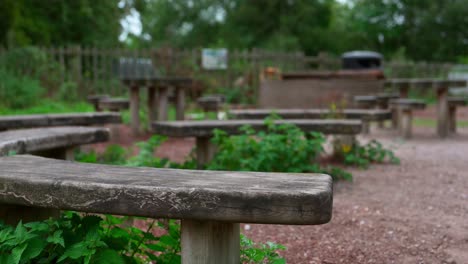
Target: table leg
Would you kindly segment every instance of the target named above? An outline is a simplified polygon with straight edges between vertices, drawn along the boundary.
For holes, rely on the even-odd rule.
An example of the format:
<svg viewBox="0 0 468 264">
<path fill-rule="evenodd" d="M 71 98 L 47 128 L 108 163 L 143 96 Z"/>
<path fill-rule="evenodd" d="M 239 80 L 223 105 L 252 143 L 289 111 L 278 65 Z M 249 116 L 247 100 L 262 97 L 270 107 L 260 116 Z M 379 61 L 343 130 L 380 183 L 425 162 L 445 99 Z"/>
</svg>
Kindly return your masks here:
<svg viewBox="0 0 468 264">
<path fill-rule="evenodd" d="M 156 121 L 157 113 L 157 108 L 156 110 L 157 104 L 157 100 L 156 87 L 152 86 L 149 86 L 148 89 L 148 100 L 147 104 L 148 108 L 148 117 L 150 124 L 155 121 Z"/>
<path fill-rule="evenodd" d="M 442 138 L 446 138 L 448 135 L 449 130 L 448 121 L 448 103 L 447 99 L 448 93 L 448 88 L 443 87 L 445 88 L 438 88 L 437 91 L 438 102 L 437 103 L 437 131 L 438 135 Z"/>
<path fill-rule="evenodd" d="M 167 111 L 168 103 L 168 87 L 164 86 L 160 86 L 162 87 L 159 87 L 158 106 L 158 120 L 160 121 L 164 121 L 168 120 L 168 109 Z"/>
<path fill-rule="evenodd" d="M 209 141 L 212 139 L 209 137 L 197 137 L 196 140 L 196 155 L 197 165 L 198 169 L 203 169 L 213 158 L 217 149 L 215 145 Z"/>
<path fill-rule="evenodd" d="M 400 122 L 401 122 L 400 126 L 400 131 L 404 139 L 410 139 L 412 136 L 412 110 L 408 109 L 405 109 L 401 111 L 400 110 L 401 116 Z"/>
<path fill-rule="evenodd" d="M 184 120 L 185 101 L 185 89 L 182 87 L 176 87 L 176 120 Z"/>
<path fill-rule="evenodd" d="M 455 106 L 451 106 L 450 108 L 449 106 L 449 129 L 450 133 L 456 133 L 456 108 Z"/>
<path fill-rule="evenodd" d="M 181 248 L 182 264 L 216 264 L 220 263 L 229 264 L 236 264 L 240 263 L 240 227 L 239 223 L 233 223 L 213 221 L 181 220 Z"/>
<path fill-rule="evenodd" d="M 131 121 L 132 134 L 137 135 L 139 134 L 140 121 L 139 116 L 139 87 L 137 86 L 131 86 L 130 89 L 130 103 Z"/>
</svg>

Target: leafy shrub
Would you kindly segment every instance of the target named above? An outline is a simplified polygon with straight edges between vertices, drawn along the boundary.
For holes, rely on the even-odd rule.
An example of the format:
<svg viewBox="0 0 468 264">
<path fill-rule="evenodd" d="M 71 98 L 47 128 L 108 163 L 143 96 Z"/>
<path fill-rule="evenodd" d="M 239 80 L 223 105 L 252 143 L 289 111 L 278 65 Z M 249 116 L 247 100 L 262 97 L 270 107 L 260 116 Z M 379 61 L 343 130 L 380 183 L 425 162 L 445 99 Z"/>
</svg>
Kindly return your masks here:
<svg viewBox="0 0 468 264">
<path fill-rule="evenodd" d="M 58 97 L 59 99 L 67 102 L 71 102 L 75 101 L 78 97 L 78 85 L 74 82 L 67 81 L 69 82 L 64 82 L 60 85 L 58 93 Z"/>
<path fill-rule="evenodd" d="M 250 126 L 241 127 L 242 135 L 230 136 L 222 130 L 215 130 L 212 142 L 217 145 L 218 150 L 213 159 L 206 169 L 217 170 L 248 171 L 277 172 L 318 173 L 326 173 L 331 175 L 335 179 L 341 179 L 352 180 L 351 174 L 337 167 L 328 166 L 324 167 L 318 163 L 320 156 L 324 151 L 323 146 L 325 142 L 325 138 L 321 133 L 313 132 L 307 134 L 297 127 L 291 124 L 274 124 L 275 117 L 266 119 L 267 130 L 256 133 Z"/>
<path fill-rule="evenodd" d="M 44 91 L 39 82 L 39 81 L 32 79 L 28 77 L 14 74 L 11 72 L 4 69 L 0 68 L 0 95 L 2 99 L 0 104 L 4 107 L 16 109 L 33 106 L 39 102 L 38 98 L 39 98 L 43 95 Z"/>
<path fill-rule="evenodd" d="M 392 151 L 384 148 L 381 143 L 375 140 L 373 140 L 368 143 L 364 145 L 355 144 L 348 150 L 344 152 L 344 163 L 348 165 L 356 165 L 363 168 L 367 168 L 371 162 L 381 163 L 388 162 L 395 164 L 399 164 L 400 160 L 396 157 Z"/>
</svg>

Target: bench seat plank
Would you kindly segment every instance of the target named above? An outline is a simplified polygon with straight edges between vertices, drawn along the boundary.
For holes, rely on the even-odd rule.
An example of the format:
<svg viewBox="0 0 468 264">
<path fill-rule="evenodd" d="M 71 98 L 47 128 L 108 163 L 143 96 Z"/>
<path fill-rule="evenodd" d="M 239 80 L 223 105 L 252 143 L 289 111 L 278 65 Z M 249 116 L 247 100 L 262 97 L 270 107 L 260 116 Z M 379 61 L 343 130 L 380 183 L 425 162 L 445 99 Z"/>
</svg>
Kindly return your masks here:
<svg viewBox="0 0 468 264">
<path fill-rule="evenodd" d="M 53 127 L 51 128 L 38 128 L 28 129 L 12 130 L 0 132 L 0 156 L 6 155 L 11 152 L 18 154 L 30 153 L 40 151 L 61 148 L 66 148 L 86 144 L 108 141 L 109 139 L 109 132 L 106 128 L 88 127 Z"/>
<path fill-rule="evenodd" d="M 63 126 L 88 126 L 92 125 L 115 124 L 122 123 L 122 119 L 119 113 L 69 113 L 65 114 L 47 114 L 25 115 L 0 116 L 0 130 L 18 129 L 40 127 Z"/>
<path fill-rule="evenodd" d="M 332 180 L 330 176 L 321 174 L 273 173 L 247 172 L 202 171 L 115 166 L 72 162 L 25 155 L 19 155 L 0 158 L 0 203 L 98 213 L 140 216 L 156 218 L 165 218 L 253 223 L 280 224 L 323 224 L 330 220 L 332 212 Z"/>
<path fill-rule="evenodd" d="M 365 119 L 371 121 L 375 121 L 388 120 L 392 118 L 392 114 L 391 111 L 379 109 L 345 109 L 337 111 L 332 111 L 328 109 L 248 109 L 246 110 L 233 110 L 229 111 L 229 116 L 235 119 L 263 119 L 274 113 L 285 119 L 325 119 L 334 114 L 346 119 Z"/>
<path fill-rule="evenodd" d="M 240 134 L 239 128 L 245 125 L 249 125 L 256 131 L 266 130 L 267 127 L 264 120 L 205 120 L 201 121 L 182 121 L 160 122 L 155 122 L 151 125 L 154 133 L 174 137 L 209 137 L 213 136 L 213 129 L 219 129 L 225 131 L 230 135 Z M 342 120 L 338 119 L 324 120 L 296 119 L 290 119 L 288 120 L 279 120 L 273 121 L 277 124 L 292 124 L 297 126 L 306 132 L 316 131 L 326 134 L 333 134 L 354 135 L 359 134 L 362 128 L 362 122 L 359 120 Z"/>
</svg>

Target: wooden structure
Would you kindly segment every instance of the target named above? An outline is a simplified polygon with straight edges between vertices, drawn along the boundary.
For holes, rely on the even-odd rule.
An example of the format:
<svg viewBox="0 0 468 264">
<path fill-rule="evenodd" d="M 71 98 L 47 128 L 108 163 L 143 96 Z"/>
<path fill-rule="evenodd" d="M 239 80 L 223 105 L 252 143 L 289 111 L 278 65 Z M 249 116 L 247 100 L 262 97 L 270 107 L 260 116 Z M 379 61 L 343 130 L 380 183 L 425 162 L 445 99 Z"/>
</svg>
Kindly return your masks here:
<svg viewBox="0 0 468 264">
<path fill-rule="evenodd" d="M 31 156 L 0 157 L 0 180 L 2 187 L 0 191 L 0 217 L 10 223 L 24 219 L 20 212 L 29 212 L 29 216 L 47 217 L 59 209 L 93 213 L 181 219 L 181 247 L 183 264 L 240 264 L 240 254 L 239 223 L 250 223 L 296 225 L 317 225 L 329 222 L 332 214 L 332 179 L 329 175 L 317 174 L 205 171 L 175 170 L 148 168 L 138 168 L 70 162 Z"/>
<path fill-rule="evenodd" d="M 152 127 L 153 133 L 159 134 L 171 137 L 196 137 L 196 154 L 198 166 L 201 168 L 211 160 L 215 152 L 215 147 L 211 144 L 210 140 L 213 135 L 213 129 L 221 129 L 231 135 L 234 135 L 242 133 L 239 129 L 243 126 L 247 125 L 251 126 L 254 130 L 259 131 L 266 130 L 267 126 L 263 120 L 206 120 L 202 121 L 185 121 L 163 122 L 153 122 Z M 273 122 L 276 124 L 293 124 L 305 132 L 320 132 L 326 134 L 355 136 L 360 133 L 362 129 L 362 122 L 359 120 L 342 120 L 338 119 L 332 120 L 319 120 L 297 119 L 289 120 L 277 120 Z"/>
<path fill-rule="evenodd" d="M 108 130 L 104 128 L 88 127 L 82 127 L 75 126 L 71 127 L 60 127 L 44 128 L 22 129 L 0 132 L 0 156 L 4 156 L 12 153 L 17 154 L 34 154 L 47 157 L 73 159 L 73 149 L 77 146 L 108 141 L 110 136 Z"/>
<path fill-rule="evenodd" d="M 456 133 L 457 120 L 456 117 L 456 111 L 457 107 L 459 107 L 466 106 L 468 102 L 466 98 L 458 98 L 450 97 L 452 98 L 448 98 L 448 104 L 449 112 L 448 110 L 449 116 L 449 132 L 452 133 Z"/>
<path fill-rule="evenodd" d="M 107 111 L 115 112 L 119 112 L 123 110 L 129 109 L 130 104 L 128 99 L 122 98 L 105 98 L 100 100 L 98 104 L 100 109 L 109 110 Z"/>
<path fill-rule="evenodd" d="M 391 100 L 390 105 L 398 110 L 399 116 L 398 125 L 401 134 L 404 138 L 408 139 L 412 137 L 412 114 L 413 110 L 424 109 L 427 105 L 421 100 L 402 98 L 400 99 Z"/>
<path fill-rule="evenodd" d="M 128 87 L 130 94 L 131 127 L 134 134 L 138 134 L 140 125 L 139 113 L 140 105 L 140 90 L 146 86 L 148 94 L 147 97 L 148 113 L 149 121 L 152 122 L 158 120 L 164 121 L 168 119 L 168 98 L 169 88 L 174 88 L 176 96 L 176 120 L 184 120 L 185 100 L 185 89 L 189 88 L 192 83 L 192 79 L 187 77 L 144 77 L 140 78 L 131 78 L 123 79 L 122 82 Z"/>
<path fill-rule="evenodd" d="M 442 138 L 446 138 L 449 134 L 449 117 L 448 96 L 448 92 L 450 87 L 464 86 L 468 85 L 466 80 L 448 80 L 426 79 L 394 79 L 389 81 L 391 85 L 394 89 L 398 90 L 401 98 L 407 98 L 410 87 L 411 88 L 417 89 L 434 90 L 437 96 L 437 134 Z"/>
<path fill-rule="evenodd" d="M 87 97 L 87 101 L 91 104 L 92 104 L 96 112 L 99 112 L 103 110 L 99 107 L 99 103 L 101 100 L 110 98 L 110 96 L 106 94 L 101 94 L 103 95 L 91 95 Z"/>
<path fill-rule="evenodd" d="M 26 115 L 22 115 L 0 116 L 0 130 L 20 129 L 25 128 L 47 127 L 62 126 L 95 126 L 107 124 L 118 124 L 122 123 L 121 115 L 117 113 L 69 113 L 65 114 L 44 114 Z"/>
<path fill-rule="evenodd" d="M 228 114 L 229 117 L 235 119 L 264 119 L 273 113 L 284 119 L 360 119 L 363 124 L 362 133 L 369 133 L 370 127 L 370 122 L 375 121 L 382 122 L 386 120 L 390 120 L 392 117 L 392 113 L 390 110 L 368 109 L 340 109 L 335 111 L 328 109 L 244 109 L 240 110 L 231 110 Z"/>
</svg>

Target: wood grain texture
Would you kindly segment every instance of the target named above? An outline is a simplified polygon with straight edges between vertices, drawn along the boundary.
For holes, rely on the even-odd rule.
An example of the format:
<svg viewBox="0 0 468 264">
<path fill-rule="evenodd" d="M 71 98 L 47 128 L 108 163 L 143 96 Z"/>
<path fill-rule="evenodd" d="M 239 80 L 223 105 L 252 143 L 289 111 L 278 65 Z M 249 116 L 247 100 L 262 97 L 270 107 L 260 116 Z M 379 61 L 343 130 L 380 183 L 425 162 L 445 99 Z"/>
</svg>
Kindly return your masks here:
<svg viewBox="0 0 468 264">
<path fill-rule="evenodd" d="M 0 130 L 18 129 L 27 128 L 61 126 L 89 126 L 94 125 L 115 124 L 122 123 L 122 119 L 119 113 L 71 113 L 67 114 L 48 114 L 26 115 L 0 116 Z"/>
<path fill-rule="evenodd" d="M 245 125 L 249 125 L 255 130 L 260 131 L 268 129 L 263 120 L 204 120 L 202 121 L 183 121 L 161 122 L 152 122 L 152 128 L 154 133 L 173 137 L 209 137 L 213 135 L 213 129 L 219 129 L 225 131 L 230 135 L 240 134 L 239 128 Z M 276 120 L 275 123 L 280 124 L 293 124 L 295 125 L 305 132 L 313 132 L 311 131 L 321 132 L 325 134 L 357 134 L 361 132 L 362 126 L 362 122 L 359 120 L 342 120 L 338 119 L 328 120 L 293 119 L 292 119 L 286 120 Z"/>
<path fill-rule="evenodd" d="M 246 110 L 232 110 L 229 112 L 229 116 L 235 119 L 263 119 L 274 113 L 285 119 L 327 119 L 333 112 L 329 109 L 248 109 Z M 345 119 L 365 119 L 371 121 L 389 120 L 392 116 L 391 111 L 379 109 L 345 109 L 341 110 L 337 110 L 336 114 Z"/>
<path fill-rule="evenodd" d="M 3 132 L 0 132 L 0 156 L 4 156 L 11 152 L 15 152 L 17 154 L 29 153 L 46 150 L 71 147 L 79 145 L 109 141 L 109 132 L 107 128 L 87 127 L 53 127 L 51 128 L 39 128 L 29 129 L 11 130 Z"/>
<path fill-rule="evenodd" d="M 426 104 L 423 100 L 415 99 L 401 98 L 399 99 L 395 99 L 390 101 L 390 106 L 395 107 L 401 109 L 425 109 L 426 105 Z"/>
<path fill-rule="evenodd" d="M 26 155 L 0 157 L 0 203 L 18 205 L 111 214 L 141 216 L 156 218 L 164 218 L 253 223 L 310 225 L 327 223 L 331 219 L 332 209 L 332 181 L 331 176 L 320 174 L 268 173 L 161 169 L 138 167 L 128 167 L 81 163 L 50 159 Z"/>
</svg>

